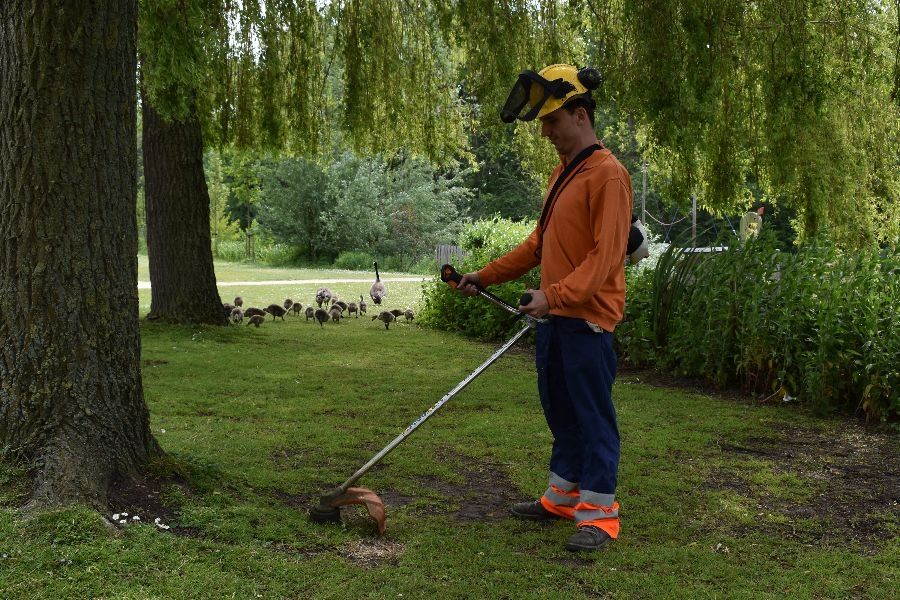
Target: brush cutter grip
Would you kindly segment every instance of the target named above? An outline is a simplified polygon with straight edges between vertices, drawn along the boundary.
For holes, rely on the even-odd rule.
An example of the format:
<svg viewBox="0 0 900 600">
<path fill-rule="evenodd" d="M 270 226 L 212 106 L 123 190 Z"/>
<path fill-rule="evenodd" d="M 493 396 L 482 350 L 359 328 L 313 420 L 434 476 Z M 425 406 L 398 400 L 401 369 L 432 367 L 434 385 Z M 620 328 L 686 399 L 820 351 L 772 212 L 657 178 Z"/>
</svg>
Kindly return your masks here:
<svg viewBox="0 0 900 600">
<path fill-rule="evenodd" d="M 524 293 L 521 297 L 519 301 L 519 305 L 521 306 L 525 306 L 531 303 L 531 302 L 533 298 L 531 294 L 529 293 Z"/>
<path fill-rule="evenodd" d="M 449 284 L 452 288 L 456 288 L 462 280 L 462 274 L 461 276 L 451 264 L 444 264 L 441 269 L 441 280 Z"/>
</svg>

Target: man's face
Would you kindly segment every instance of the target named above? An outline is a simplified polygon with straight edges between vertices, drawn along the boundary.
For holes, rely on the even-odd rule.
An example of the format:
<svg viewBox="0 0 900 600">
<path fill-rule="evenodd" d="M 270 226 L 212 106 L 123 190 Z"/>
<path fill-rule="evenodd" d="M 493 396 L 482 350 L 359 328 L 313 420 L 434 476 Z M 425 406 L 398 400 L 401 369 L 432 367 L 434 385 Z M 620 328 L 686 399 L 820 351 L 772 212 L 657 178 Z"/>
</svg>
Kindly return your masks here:
<svg viewBox="0 0 900 600">
<path fill-rule="evenodd" d="M 577 109 L 572 113 L 562 107 L 540 118 L 541 124 L 541 136 L 549 139 L 560 155 L 569 156 L 580 137 L 580 116 L 584 111 Z"/>
</svg>

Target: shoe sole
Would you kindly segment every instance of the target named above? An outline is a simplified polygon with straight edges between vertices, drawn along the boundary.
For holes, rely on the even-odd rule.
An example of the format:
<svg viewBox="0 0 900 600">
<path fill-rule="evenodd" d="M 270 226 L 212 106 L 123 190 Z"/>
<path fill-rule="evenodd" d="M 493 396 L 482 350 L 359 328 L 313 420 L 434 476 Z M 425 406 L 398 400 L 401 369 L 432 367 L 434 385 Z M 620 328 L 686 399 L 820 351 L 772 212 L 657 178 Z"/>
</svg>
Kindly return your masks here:
<svg viewBox="0 0 900 600">
<path fill-rule="evenodd" d="M 520 519 L 534 521 L 550 521 L 559 519 L 563 518 L 548 512 L 548 515 L 536 515 L 525 513 L 520 513 L 510 509 L 510 514 L 515 517 Z"/>
<path fill-rule="evenodd" d="M 568 543 L 564 546 L 566 550 L 575 552 L 582 551 L 592 551 L 601 549 L 607 546 L 612 540 L 608 538 L 598 545 L 585 545 Z"/>
</svg>

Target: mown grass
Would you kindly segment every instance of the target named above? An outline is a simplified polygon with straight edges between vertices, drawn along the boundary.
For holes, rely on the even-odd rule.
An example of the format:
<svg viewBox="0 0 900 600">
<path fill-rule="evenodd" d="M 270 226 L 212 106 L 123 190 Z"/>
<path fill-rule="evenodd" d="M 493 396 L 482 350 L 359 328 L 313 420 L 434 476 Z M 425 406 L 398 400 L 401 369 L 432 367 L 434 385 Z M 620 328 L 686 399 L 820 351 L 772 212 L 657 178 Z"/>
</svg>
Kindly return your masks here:
<svg viewBox="0 0 900 600">
<path fill-rule="evenodd" d="M 258 264 L 215 260 L 215 273 L 218 281 L 257 281 L 280 280 L 335 279 L 343 278 L 368 279 L 374 280 L 374 269 L 359 271 L 335 269 L 321 269 L 302 267 L 274 267 Z M 138 281 L 150 281 L 148 255 L 138 255 Z M 380 269 L 380 277 L 422 277 L 417 275 L 384 270 Z"/>
<path fill-rule="evenodd" d="M 155 466 L 157 473 L 180 473 L 181 483 L 164 487 L 161 498 L 173 529 L 163 532 L 150 525 L 157 514 L 141 514 L 143 524 L 110 530 L 96 513 L 76 507 L 26 518 L 13 509 L 25 496 L 25 473 L 13 464 L 0 464 L 0 598 L 511 598 L 891 598 L 896 590 L 900 547 L 893 511 L 881 514 L 891 535 L 864 540 L 821 533 L 824 516 L 790 520 L 799 533 L 785 536 L 785 513 L 773 507 L 802 503 L 828 489 L 772 456 L 735 454 L 727 449 L 769 436 L 782 427 L 813 428 L 826 439 L 841 436 L 842 422 L 813 419 L 795 411 L 645 385 L 623 376 L 615 390 L 623 447 L 618 495 L 623 515 L 622 539 L 595 556 L 574 556 L 561 548 L 572 529 L 569 523 L 520 523 L 504 516 L 507 504 L 543 492 L 550 441 L 536 395 L 532 359 L 526 350 L 515 350 L 493 366 L 359 482 L 381 494 L 388 504 L 388 530 L 381 539 L 360 510 L 346 510 L 343 527 L 311 524 L 302 510 L 321 493 L 337 485 L 487 357 L 495 347 L 401 323 L 386 331 L 380 323 L 361 319 L 323 327 L 290 317 L 261 327 L 206 328 L 143 324 L 143 377 L 153 430 L 169 457 Z M 875 519 L 881 507 L 860 505 L 857 513 Z"/>
<path fill-rule="evenodd" d="M 374 278 L 374 272 L 271 267 L 229 262 L 216 261 L 215 269 L 220 297 L 223 302 L 231 303 L 236 296 L 244 298 L 244 307 L 256 306 L 262 308 L 274 303 L 281 304 L 287 297 L 305 306 L 314 303 L 316 290 L 320 287 L 327 287 L 337 294 L 342 300 L 358 302 L 361 294 L 369 305 L 369 315 L 377 314 L 368 293 Z M 412 281 L 386 282 L 388 295 L 385 299 L 384 308 L 411 308 L 417 312 L 421 303 L 422 276 L 407 273 L 381 272 L 382 278 L 404 278 Z M 294 281 L 320 281 L 334 279 L 364 280 L 362 282 L 346 283 L 322 283 L 255 285 L 234 285 L 241 282 Z M 144 317 L 151 309 L 151 289 L 139 289 L 139 314 Z M 150 281 L 146 255 L 139 255 L 139 281 Z"/>
</svg>

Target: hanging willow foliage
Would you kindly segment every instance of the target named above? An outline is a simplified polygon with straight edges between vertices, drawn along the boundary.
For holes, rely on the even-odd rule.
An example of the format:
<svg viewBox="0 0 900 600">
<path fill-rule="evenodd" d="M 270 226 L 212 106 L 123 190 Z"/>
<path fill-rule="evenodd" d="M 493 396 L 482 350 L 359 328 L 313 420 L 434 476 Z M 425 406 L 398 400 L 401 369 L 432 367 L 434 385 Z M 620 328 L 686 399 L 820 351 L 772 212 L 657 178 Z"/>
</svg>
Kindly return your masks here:
<svg viewBox="0 0 900 600">
<path fill-rule="evenodd" d="M 596 99 L 633 120 L 655 171 L 667 177 L 666 196 L 675 200 L 697 195 L 701 205 L 714 212 L 730 212 L 748 205 L 748 181 L 762 190 L 770 201 L 797 209 L 799 230 L 808 234 L 827 229 L 840 244 L 856 246 L 900 236 L 900 103 L 897 92 L 900 24 L 897 3 L 884 0 L 449 0 L 440 3 L 428 0 L 143 0 L 140 36 L 144 83 L 162 113 L 179 116 L 195 96 L 207 142 L 255 148 L 276 148 L 311 155 L 343 140 L 365 154 L 407 152 L 442 162 L 467 155 L 467 141 L 476 132 L 516 151 L 530 171 L 543 178 L 557 159 L 549 145 L 539 140 L 537 124 L 502 125 L 497 113 L 519 72 L 559 62 L 598 66 L 606 77 Z"/>
<path fill-rule="evenodd" d="M 895 240 L 900 233 L 900 182 L 898 106 L 892 99 L 892 73 L 897 67 L 896 4 L 870 0 L 718 0 L 588 0 L 572 5 L 581 12 L 585 38 L 592 40 L 590 51 L 606 74 L 605 92 L 640 122 L 657 170 L 669 175 L 668 195 L 679 199 L 698 194 L 701 204 L 715 212 L 731 211 L 742 206 L 748 179 L 758 182 L 771 200 L 792 206 L 801 214 L 798 229 L 808 235 L 824 230 L 845 246 L 865 246 L 876 237 Z"/>
<path fill-rule="evenodd" d="M 343 124 L 357 151 L 394 153 L 404 149 L 439 162 L 464 152 L 467 144 L 465 132 L 467 109 L 460 100 L 448 44 L 438 25 L 438 16 L 430 3 L 413 0 L 349 0 L 340 4 L 339 20 L 343 77 Z"/>
</svg>

